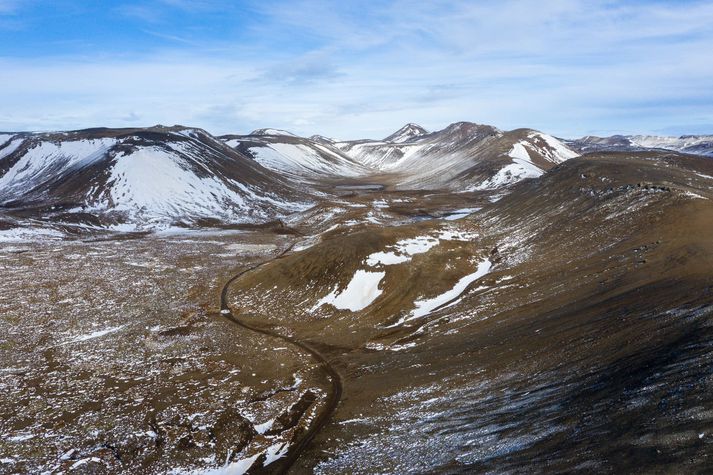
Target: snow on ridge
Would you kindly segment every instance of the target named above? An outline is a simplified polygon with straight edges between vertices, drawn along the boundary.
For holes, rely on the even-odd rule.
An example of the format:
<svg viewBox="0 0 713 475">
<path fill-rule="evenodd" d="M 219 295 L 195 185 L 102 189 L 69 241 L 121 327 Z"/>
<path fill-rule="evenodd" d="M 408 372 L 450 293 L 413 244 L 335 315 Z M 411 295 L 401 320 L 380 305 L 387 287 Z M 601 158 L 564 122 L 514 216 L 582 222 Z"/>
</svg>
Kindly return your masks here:
<svg viewBox="0 0 713 475">
<path fill-rule="evenodd" d="M 259 195 L 253 189 L 242 183 L 212 174 L 205 177 L 198 176 L 191 168 L 191 163 L 180 154 L 187 145 L 173 144 L 174 151 L 170 152 L 158 147 L 145 147 L 131 153 L 117 156 L 111 171 L 109 196 L 111 200 L 104 203 L 105 208 L 112 205 L 114 209 L 128 212 L 134 216 L 145 215 L 156 219 L 187 216 L 193 217 L 198 216 L 225 219 L 234 222 L 242 222 L 269 217 L 265 211 L 255 206 L 256 202 L 289 209 L 302 209 L 297 204 L 280 200 L 267 194 Z"/>
<path fill-rule="evenodd" d="M 492 190 L 508 186 L 528 178 L 535 178 L 542 175 L 544 171 L 532 163 L 530 156 L 525 147 L 525 142 L 521 142 L 515 143 L 507 155 L 512 159 L 513 163 L 507 165 L 500 169 L 496 174 L 479 184 L 467 188 L 467 191 L 473 191 Z"/>
<path fill-rule="evenodd" d="M 334 144 L 338 142 L 340 142 L 339 141 L 331 137 L 327 137 L 322 135 L 313 135 L 308 138 L 313 142 Z"/>
<path fill-rule="evenodd" d="M 290 444 L 286 442 L 278 442 L 267 448 L 266 454 L 266 458 L 263 464 L 263 467 L 266 467 L 272 463 L 287 455 Z"/>
<path fill-rule="evenodd" d="M 538 132 L 533 132 L 528 135 L 528 140 L 521 140 L 513 144 L 507 155 L 513 162 L 503 167 L 493 176 L 476 185 L 468 187 L 466 191 L 473 191 L 492 190 L 512 185 L 525 179 L 539 177 L 546 171 L 534 164 L 530 152 L 536 153 L 555 164 L 560 163 L 580 155 L 567 147 L 555 137 Z M 531 139 L 540 139 L 548 145 L 543 147 L 533 143 Z"/>
<path fill-rule="evenodd" d="M 579 157 L 578 153 L 572 150 L 559 140 L 552 136 L 541 132 L 534 132 L 528 135 L 528 138 L 538 138 L 543 140 L 549 148 L 543 148 L 537 147 L 533 144 L 528 144 L 543 156 L 558 164 L 563 162 L 569 159 Z"/>
<path fill-rule="evenodd" d="M 414 302 L 415 308 L 408 317 L 404 318 L 400 323 L 428 315 L 440 307 L 458 298 L 466 289 L 469 285 L 489 273 L 492 267 L 492 263 L 488 258 L 478 263 L 476 271 L 463 277 L 450 289 L 442 294 L 428 299 L 418 300 Z"/>
<path fill-rule="evenodd" d="M 24 142 L 24 138 L 15 138 L 10 141 L 5 147 L 0 148 L 0 160 L 8 156 L 17 150 L 22 143 Z M 0 144 L 4 144 L 4 141 L 0 140 Z"/>
<path fill-rule="evenodd" d="M 428 132 L 422 127 L 416 124 L 410 123 L 404 126 L 393 134 L 383 140 L 386 142 L 395 143 L 402 143 L 427 134 Z"/>
<path fill-rule="evenodd" d="M 107 150 L 118 142 L 113 138 L 102 138 L 100 139 L 86 139 L 58 142 L 42 141 L 29 149 L 0 179 L 0 197 L 13 199 L 15 193 L 21 193 L 50 179 L 54 178 L 57 174 L 89 165 L 105 157 Z"/>
<path fill-rule="evenodd" d="M 252 466 L 261 454 L 263 453 L 259 452 L 248 457 L 233 462 L 227 463 L 223 466 L 206 470 L 188 472 L 194 475 L 244 475 Z"/>
<path fill-rule="evenodd" d="M 297 137 L 296 135 L 288 131 L 280 129 L 267 128 L 258 129 L 253 131 L 250 135 L 271 135 L 282 136 Z"/>
<path fill-rule="evenodd" d="M 655 148 L 681 150 L 699 145 L 706 144 L 713 142 L 713 135 L 701 135 L 676 137 L 664 136 L 642 135 L 627 136 L 633 145 L 645 148 Z"/>
<path fill-rule="evenodd" d="M 15 134 L 0 133 L 0 145 L 1 145 L 15 137 Z"/>
<path fill-rule="evenodd" d="M 514 144 L 511 150 L 509 151 L 508 156 L 516 160 L 526 161 L 531 163 L 531 158 L 523 142 L 519 142 Z"/>
<path fill-rule="evenodd" d="M 354 164 L 325 147 L 316 143 L 311 147 L 304 144 L 280 143 L 271 143 L 260 146 L 251 147 L 250 150 L 253 154 L 256 161 L 268 169 L 286 172 L 298 173 L 306 171 L 322 174 L 350 176 L 358 176 L 360 172 Z M 319 152 L 331 157 L 335 162 L 328 161 Z"/>
<path fill-rule="evenodd" d="M 197 475 L 244 475 L 250 470 L 261 455 L 265 454 L 265 459 L 262 465 L 263 468 L 286 456 L 291 443 L 278 441 L 271 445 L 265 450 L 243 458 L 236 461 L 227 463 L 220 467 L 204 470 L 188 472 Z"/>
</svg>

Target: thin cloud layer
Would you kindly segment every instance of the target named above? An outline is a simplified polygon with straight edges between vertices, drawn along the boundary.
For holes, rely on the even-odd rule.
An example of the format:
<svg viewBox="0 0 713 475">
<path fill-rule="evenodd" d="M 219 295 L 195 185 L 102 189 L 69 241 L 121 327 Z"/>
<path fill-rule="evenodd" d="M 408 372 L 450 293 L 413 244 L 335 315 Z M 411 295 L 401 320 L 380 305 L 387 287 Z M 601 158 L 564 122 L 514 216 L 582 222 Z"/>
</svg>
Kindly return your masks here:
<svg viewBox="0 0 713 475">
<path fill-rule="evenodd" d="M 120 126 L 180 123 L 202 127 L 214 133 L 243 132 L 266 126 L 284 128 L 302 134 L 320 133 L 340 137 L 382 137 L 406 122 L 418 122 L 429 128 L 439 128 L 457 120 L 470 120 L 510 128 L 530 126 L 563 136 L 597 133 L 650 133 L 667 130 L 700 132 L 713 122 L 713 66 L 708 58 L 713 47 L 713 5 L 709 2 L 675 2 L 541 1 L 332 2 L 321 1 L 245 2 L 162 0 L 122 3 L 109 11 L 87 6 L 37 1 L 25 4 L 0 0 L 0 61 L 0 129 L 66 129 L 101 125 Z M 12 17 L 16 29 L 2 28 L 2 19 Z M 25 26 L 18 34 L 17 21 Z"/>
</svg>

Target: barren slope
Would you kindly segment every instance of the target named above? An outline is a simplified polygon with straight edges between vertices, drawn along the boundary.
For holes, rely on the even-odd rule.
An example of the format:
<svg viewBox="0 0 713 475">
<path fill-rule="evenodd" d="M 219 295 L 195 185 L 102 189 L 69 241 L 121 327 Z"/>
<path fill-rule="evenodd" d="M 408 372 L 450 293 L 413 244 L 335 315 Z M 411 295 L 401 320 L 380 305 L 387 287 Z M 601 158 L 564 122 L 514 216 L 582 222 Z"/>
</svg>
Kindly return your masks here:
<svg viewBox="0 0 713 475">
<path fill-rule="evenodd" d="M 547 466 L 549 472 L 706 467 L 713 419 L 705 409 L 711 404 L 710 340 L 713 251 L 709 235 L 713 225 L 713 163 L 675 154 L 646 154 L 604 155 L 568 161 L 541 178 L 518 185 L 511 195 L 457 223 L 430 223 L 325 237 L 324 242 L 267 267 L 235 283 L 233 305 L 256 320 L 310 341 L 330 356 L 345 377 L 344 397 L 335 417 L 302 460 L 302 469 L 335 474 L 358 467 L 364 472 L 530 470 Z"/>
</svg>

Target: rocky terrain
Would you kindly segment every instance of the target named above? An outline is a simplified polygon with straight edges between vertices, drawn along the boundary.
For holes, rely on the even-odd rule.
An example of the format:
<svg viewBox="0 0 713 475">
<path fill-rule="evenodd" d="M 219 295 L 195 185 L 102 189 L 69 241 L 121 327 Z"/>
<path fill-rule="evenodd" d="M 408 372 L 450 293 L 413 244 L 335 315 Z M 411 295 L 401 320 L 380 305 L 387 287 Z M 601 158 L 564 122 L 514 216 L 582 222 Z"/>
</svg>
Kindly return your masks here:
<svg viewBox="0 0 713 475">
<path fill-rule="evenodd" d="M 589 149 L 531 129 L 507 130 L 460 121 L 434 133 L 411 123 L 382 140 L 340 141 L 320 136 L 304 138 L 274 128 L 217 138 L 192 128 L 100 129 L 51 134 L 7 134 L 0 137 L 0 262 L 4 277 L 0 296 L 0 422 L 0 473 L 476 473 L 707 472 L 713 452 L 713 351 L 709 331 L 713 326 L 713 160 L 617 138 Z"/>
</svg>

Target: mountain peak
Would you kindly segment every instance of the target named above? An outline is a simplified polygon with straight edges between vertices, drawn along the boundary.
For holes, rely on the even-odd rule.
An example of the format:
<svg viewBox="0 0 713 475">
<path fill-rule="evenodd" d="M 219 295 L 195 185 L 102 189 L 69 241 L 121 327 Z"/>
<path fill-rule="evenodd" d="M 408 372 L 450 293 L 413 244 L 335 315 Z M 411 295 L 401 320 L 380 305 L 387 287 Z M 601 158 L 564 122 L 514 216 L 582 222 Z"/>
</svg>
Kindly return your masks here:
<svg viewBox="0 0 713 475">
<path fill-rule="evenodd" d="M 291 133 L 291 132 L 280 129 L 268 128 L 261 128 L 253 131 L 248 135 L 263 135 L 282 136 L 286 136 L 295 137 L 295 134 Z"/>
<path fill-rule="evenodd" d="M 308 138 L 314 142 L 325 144 L 332 145 L 337 141 L 335 139 L 321 135 L 312 135 L 312 136 Z"/>
<path fill-rule="evenodd" d="M 424 128 L 416 124 L 412 123 L 408 123 L 395 132 L 384 139 L 385 142 L 397 143 L 401 143 L 409 141 L 421 136 L 428 134 L 428 131 Z"/>
<path fill-rule="evenodd" d="M 457 142 L 462 141 L 468 141 L 470 142 L 479 141 L 487 137 L 501 134 L 502 132 L 495 127 L 489 125 L 479 124 L 471 122 L 462 121 L 453 123 L 435 133 L 444 138 L 449 136 L 448 140 Z"/>
</svg>

